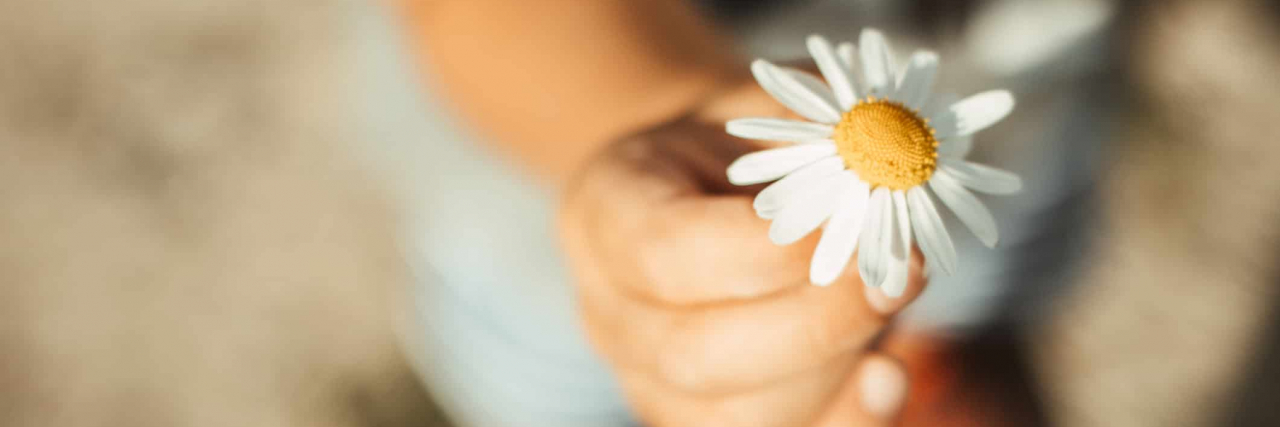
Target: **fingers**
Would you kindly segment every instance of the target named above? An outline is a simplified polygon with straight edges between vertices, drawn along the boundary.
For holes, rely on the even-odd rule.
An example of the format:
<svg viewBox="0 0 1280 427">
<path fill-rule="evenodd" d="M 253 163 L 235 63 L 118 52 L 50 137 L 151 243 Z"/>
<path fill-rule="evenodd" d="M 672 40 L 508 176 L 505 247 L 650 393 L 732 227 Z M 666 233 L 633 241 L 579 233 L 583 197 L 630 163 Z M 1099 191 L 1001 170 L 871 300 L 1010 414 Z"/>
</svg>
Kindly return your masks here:
<svg viewBox="0 0 1280 427">
<path fill-rule="evenodd" d="M 650 234 L 637 237 L 640 244 L 636 259 L 643 271 L 657 273 L 648 275 L 642 280 L 626 280 L 621 283 L 636 292 L 667 304 L 686 305 L 759 297 L 784 290 L 808 285 L 808 266 L 819 237 L 816 233 L 792 245 L 778 246 L 770 241 L 768 235 L 769 223 L 757 217 L 750 198 L 739 196 L 719 196 L 675 200 L 650 215 Z M 676 276 L 663 273 L 679 270 L 690 274 Z"/>
<path fill-rule="evenodd" d="M 642 373 L 624 371 L 620 373 L 629 399 L 637 413 L 652 426 L 780 427 L 810 426 L 817 414 L 822 413 L 831 400 L 830 396 L 837 393 L 852 374 L 857 357 L 852 353 L 816 368 L 781 380 L 771 386 L 722 395 L 710 395 L 692 394 L 674 389 Z"/>
<path fill-rule="evenodd" d="M 581 175 L 566 199 L 561 218 L 565 249 L 578 280 L 583 324 L 593 345 L 612 363 L 637 409 L 656 426 L 708 425 L 741 426 L 808 426 L 851 376 L 859 356 L 882 330 L 890 317 L 917 296 L 925 286 L 919 252 L 914 252 L 907 291 L 897 300 L 862 285 L 857 268 L 847 268 L 840 278 L 825 288 L 808 284 L 809 265 L 819 232 L 789 246 L 777 246 L 768 239 L 768 222 L 757 217 L 749 196 L 722 191 L 703 169 L 713 168 L 723 181 L 723 163 L 718 163 L 720 154 L 688 149 L 699 142 L 648 137 L 616 146 Z"/>
<path fill-rule="evenodd" d="M 661 145 L 624 143 L 615 148 L 584 175 L 562 210 L 562 230 L 583 241 L 583 251 L 596 252 L 603 261 L 620 260 L 605 267 L 611 270 L 628 270 L 620 283 L 639 295 L 669 304 L 688 305 L 731 299 L 751 298 L 807 284 L 807 267 L 818 238 L 817 233 L 793 245 L 777 246 L 768 239 L 768 222 L 757 217 L 748 195 L 707 195 L 699 175 L 687 169 L 689 153 L 683 153 L 679 161 L 673 160 Z M 665 274 L 672 271 L 690 273 L 683 275 Z"/>
<path fill-rule="evenodd" d="M 920 255 L 916 253 L 907 292 L 900 299 L 890 299 L 872 289 L 875 300 L 883 301 L 877 309 L 866 296 L 868 288 L 847 278 L 830 287 L 803 285 L 768 296 L 691 306 L 670 306 L 631 294 L 626 287 L 610 285 L 615 279 L 596 272 L 579 274 L 583 281 L 580 293 L 585 324 L 597 347 L 616 364 L 647 372 L 675 387 L 703 393 L 723 392 L 758 386 L 798 372 L 850 350 L 861 348 L 881 331 L 886 319 L 919 295 L 926 283 L 919 271 Z M 852 268 L 846 275 L 857 275 Z"/>
<path fill-rule="evenodd" d="M 849 351 L 862 348 L 881 331 L 888 316 L 894 313 L 875 309 L 864 297 L 865 285 L 846 278 L 829 287 L 803 285 L 763 297 L 683 307 L 666 305 L 633 295 L 623 286 L 608 285 L 614 277 L 588 276 L 597 282 L 584 281 L 580 293 L 588 332 L 597 346 L 615 364 L 646 372 L 676 388 L 698 393 L 724 393 L 763 385 L 807 369 Z M 892 305 L 899 308 L 920 293 L 925 281 L 916 267 L 909 283 L 909 292 Z M 856 270 L 845 273 L 856 277 Z"/>
<path fill-rule="evenodd" d="M 640 296 L 671 305 L 693 305 L 728 300 L 753 298 L 808 284 L 810 263 L 821 232 L 817 230 L 794 244 L 778 246 L 769 239 L 769 222 L 758 217 L 748 194 L 706 194 L 706 181 L 701 174 L 690 169 L 690 163 L 709 163 L 723 176 L 723 153 L 713 150 L 695 151 L 684 140 L 655 136 L 668 144 L 650 141 L 619 144 L 587 174 L 562 210 L 563 228 L 576 228 L 586 251 L 596 252 L 605 260 L 624 260 L 628 265 L 609 265 L 610 270 L 632 269 L 618 282 Z M 857 274 L 845 274 L 844 279 L 853 286 L 862 286 Z M 670 150 L 681 151 L 677 157 Z M 899 298 L 898 303 L 912 298 Z M 873 301 L 885 302 L 885 297 Z M 673 271 L 685 274 L 666 274 Z"/>
<path fill-rule="evenodd" d="M 579 279 L 584 319 L 594 343 L 614 364 L 649 373 L 659 380 L 692 392 L 713 393 L 755 387 L 806 370 L 839 354 L 863 346 L 881 330 L 887 316 L 919 294 L 924 285 L 918 255 L 914 258 L 908 294 L 896 301 L 872 297 L 880 306 L 870 305 L 856 268 L 850 268 L 830 287 L 809 286 L 808 267 L 818 234 L 790 246 L 777 246 L 768 240 L 767 223 L 756 217 L 748 197 L 728 195 L 713 196 L 702 193 L 693 176 L 651 147 L 625 147 L 606 161 L 620 162 L 590 174 L 563 212 L 565 243 Z"/>
<path fill-rule="evenodd" d="M 880 354 L 865 355 L 855 369 L 853 374 L 814 427 L 878 427 L 895 425 L 906 400 L 908 380 L 905 370 L 901 363 L 887 356 Z"/>
<path fill-rule="evenodd" d="M 785 292 L 756 299 L 685 308 L 662 306 L 630 295 L 616 286 L 583 286 L 580 292 L 588 332 L 599 348 L 616 364 L 647 372 L 674 387 L 700 393 L 721 393 L 759 386 L 810 368 L 848 351 L 862 347 L 881 330 L 886 319 L 863 301 L 861 285 L 844 284 L 830 287 L 800 286 Z"/>
</svg>

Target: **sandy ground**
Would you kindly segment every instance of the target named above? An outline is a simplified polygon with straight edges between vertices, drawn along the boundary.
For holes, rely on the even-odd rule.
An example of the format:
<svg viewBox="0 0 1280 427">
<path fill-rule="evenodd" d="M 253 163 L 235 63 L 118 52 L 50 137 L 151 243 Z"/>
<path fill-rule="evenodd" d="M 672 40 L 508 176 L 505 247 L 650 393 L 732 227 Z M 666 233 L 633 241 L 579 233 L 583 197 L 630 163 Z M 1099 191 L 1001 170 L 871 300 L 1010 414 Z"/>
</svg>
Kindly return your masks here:
<svg viewBox="0 0 1280 427">
<path fill-rule="evenodd" d="M 1280 234 L 1280 171 L 1274 166 L 1280 159 L 1280 129 L 1275 102 L 1280 93 L 1274 74 L 1280 67 L 1275 26 L 1280 10 L 1266 2 L 1246 0 L 1153 2 L 1140 10 L 1132 33 L 1134 44 L 1121 64 L 1133 71 L 1121 89 L 1134 97 L 1128 113 L 1114 118 L 1125 132 L 1108 146 L 1107 173 L 1103 176 L 1101 230 L 1079 290 L 1056 304 L 1058 317 L 1031 339 L 1042 344 L 1035 348 L 1055 420 L 1065 426 L 1173 426 L 1274 425 L 1280 418 L 1280 379 L 1275 368 L 1280 352 L 1280 320 L 1275 309 L 1280 303 L 1275 262 Z"/>
<path fill-rule="evenodd" d="M 347 5 L 340 1 L 120 0 L 102 2 L 2 0 L 0 4 L 0 102 L 0 326 L 0 425 L 14 426 L 438 426 L 429 400 L 399 349 L 397 334 L 407 278 L 395 241 L 396 219 L 387 196 L 351 154 L 346 103 L 337 89 L 347 76 L 341 57 L 349 33 L 337 17 Z"/>
</svg>

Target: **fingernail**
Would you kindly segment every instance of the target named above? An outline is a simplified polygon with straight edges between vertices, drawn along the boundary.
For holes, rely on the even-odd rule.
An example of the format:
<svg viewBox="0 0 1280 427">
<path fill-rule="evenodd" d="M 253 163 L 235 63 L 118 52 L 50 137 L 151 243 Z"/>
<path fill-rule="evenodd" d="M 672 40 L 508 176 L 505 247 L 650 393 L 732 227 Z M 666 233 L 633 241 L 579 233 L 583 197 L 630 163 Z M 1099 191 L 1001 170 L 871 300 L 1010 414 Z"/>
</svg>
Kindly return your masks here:
<svg viewBox="0 0 1280 427">
<path fill-rule="evenodd" d="M 890 420 L 896 418 L 904 403 L 907 389 L 907 382 L 905 373 L 899 364 L 882 356 L 873 356 L 863 363 L 859 384 L 863 409 L 872 416 L 884 420 Z"/>
</svg>

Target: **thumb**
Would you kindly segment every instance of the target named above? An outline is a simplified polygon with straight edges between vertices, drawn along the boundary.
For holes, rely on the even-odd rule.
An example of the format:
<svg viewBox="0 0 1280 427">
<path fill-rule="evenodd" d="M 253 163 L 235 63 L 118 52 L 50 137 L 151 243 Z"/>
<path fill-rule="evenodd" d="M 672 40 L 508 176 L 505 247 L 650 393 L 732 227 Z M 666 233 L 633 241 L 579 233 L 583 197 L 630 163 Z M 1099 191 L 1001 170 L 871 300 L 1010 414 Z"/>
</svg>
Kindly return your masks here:
<svg viewBox="0 0 1280 427">
<path fill-rule="evenodd" d="M 867 355 L 859 363 L 842 390 L 814 427 L 885 427 L 895 425 L 906 400 L 908 382 L 905 370 L 900 362 L 885 355 L 872 353 Z"/>
</svg>

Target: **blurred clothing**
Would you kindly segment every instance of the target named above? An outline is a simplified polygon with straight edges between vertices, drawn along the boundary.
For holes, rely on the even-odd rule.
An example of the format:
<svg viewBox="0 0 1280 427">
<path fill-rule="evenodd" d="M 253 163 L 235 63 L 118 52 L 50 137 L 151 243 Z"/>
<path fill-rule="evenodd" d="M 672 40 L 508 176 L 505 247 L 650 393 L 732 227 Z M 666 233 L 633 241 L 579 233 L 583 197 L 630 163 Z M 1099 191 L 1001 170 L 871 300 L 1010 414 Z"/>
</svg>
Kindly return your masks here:
<svg viewBox="0 0 1280 427">
<path fill-rule="evenodd" d="M 574 298 L 554 236 L 553 206 L 547 193 L 510 164 L 506 164 L 454 124 L 436 100 L 423 101 L 420 78 L 390 17 L 369 9 L 360 28 L 363 73 L 361 91 L 372 140 L 380 142 L 370 154 L 388 166 L 406 200 L 409 221 L 404 245 L 419 285 L 414 304 L 421 329 L 407 340 L 418 351 L 421 370 L 439 402 L 459 426 L 497 427 L 539 425 L 599 427 L 632 425 L 630 414 L 607 368 L 593 355 L 578 328 Z"/>
</svg>

